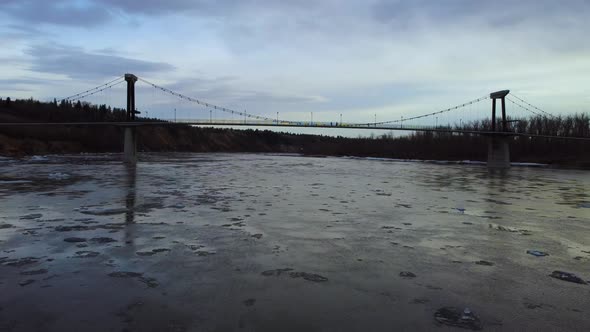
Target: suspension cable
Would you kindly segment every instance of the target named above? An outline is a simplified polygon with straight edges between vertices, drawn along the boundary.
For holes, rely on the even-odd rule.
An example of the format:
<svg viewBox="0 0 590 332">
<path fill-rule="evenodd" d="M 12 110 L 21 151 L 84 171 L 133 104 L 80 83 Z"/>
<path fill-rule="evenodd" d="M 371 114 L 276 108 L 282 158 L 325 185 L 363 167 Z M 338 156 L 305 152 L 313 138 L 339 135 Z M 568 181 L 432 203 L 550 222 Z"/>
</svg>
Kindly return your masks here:
<svg viewBox="0 0 590 332">
<path fill-rule="evenodd" d="M 205 107 L 210 108 L 228 113 L 235 114 L 246 117 L 250 118 L 254 118 L 260 120 L 275 122 L 277 121 L 272 118 L 256 115 L 245 112 L 238 111 L 208 103 L 201 100 L 184 95 L 173 91 L 150 82 L 144 79 L 138 77 L 138 81 L 139 80 L 155 88 L 175 96 L 182 99 L 192 102 Z M 291 123 L 291 121 L 280 121 L 282 122 Z"/>
<path fill-rule="evenodd" d="M 69 96 L 65 98 L 62 99 L 67 100 L 83 98 L 82 95 L 85 95 L 92 91 L 100 89 L 103 87 L 105 87 L 121 79 L 124 79 L 123 75 L 118 77 L 106 83 L 100 85 L 91 89 Z"/>
<path fill-rule="evenodd" d="M 532 110 L 529 108 L 517 102 L 516 102 L 508 97 L 506 99 L 513 104 L 520 108 L 532 113 L 535 115 L 543 117 L 544 115 L 541 114 Z"/>
<path fill-rule="evenodd" d="M 537 107 L 529 103 L 524 100 L 513 94 L 511 94 L 509 95 L 515 98 L 521 102 L 537 110 L 544 114 L 548 115 L 552 117 L 556 117 L 556 116 Z"/>
<path fill-rule="evenodd" d="M 385 124 L 403 122 L 431 116 L 439 114 L 444 113 L 464 107 L 481 101 L 490 98 L 487 94 L 486 96 L 481 97 L 465 103 L 439 111 L 425 114 L 404 119 L 385 121 L 379 122 L 365 123 L 353 124 L 356 126 L 365 126 Z"/>
<path fill-rule="evenodd" d="M 93 95 L 100 92 L 118 85 L 126 81 L 123 79 L 117 82 L 113 81 L 108 85 L 101 85 L 103 86 L 101 89 L 86 93 L 74 98 L 69 98 L 65 100 L 73 101 L 77 101 L 89 96 Z"/>
</svg>

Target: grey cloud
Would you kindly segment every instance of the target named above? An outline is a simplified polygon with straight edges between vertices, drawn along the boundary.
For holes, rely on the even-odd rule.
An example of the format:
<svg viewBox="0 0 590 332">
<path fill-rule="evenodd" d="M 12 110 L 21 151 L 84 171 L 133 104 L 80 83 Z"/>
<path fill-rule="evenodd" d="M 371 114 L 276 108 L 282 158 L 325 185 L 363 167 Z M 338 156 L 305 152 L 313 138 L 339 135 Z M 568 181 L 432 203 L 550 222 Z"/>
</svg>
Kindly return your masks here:
<svg viewBox="0 0 590 332">
<path fill-rule="evenodd" d="M 0 79 L 0 84 L 5 85 L 3 84 L 22 85 L 29 85 L 46 84 L 48 80 L 44 80 L 33 78 L 13 78 L 11 79 Z"/>
<path fill-rule="evenodd" d="M 18 67 L 22 67 L 27 65 L 27 63 L 24 59 L 12 57 L 0 57 L 0 63 L 5 66 L 7 65 L 9 66 Z"/>
<path fill-rule="evenodd" d="M 425 17 L 431 17 L 438 20 L 443 19 L 448 19 L 471 15 L 482 7 L 483 2 L 478 1 L 460 0 L 434 1 L 421 0 L 405 1 L 394 1 L 380 0 L 374 6 L 374 15 L 377 20 L 385 22 L 395 22 L 400 23 L 413 20 L 420 16 Z"/>
<path fill-rule="evenodd" d="M 138 75 L 175 70 L 172 65 L 162 62 L 152 62 L 113 55 L 99 54 L 87 52 L 80 48 L 64 46 L 65 45 L 38 45 L 30 48 L 25 52 L 31 57 L 31 70 L 38 72 L 64 75 L 76 79 L 83 79 L 87 80 L 99 78 L 106 78 L 118 76 L 126 72 L 132 72 Z"/>
<path fill-rule="evenodd" d="M 29 78 L 25 77 L 25 78 L 0 79 L 0 90 L 4 91 L 4 92 L 8 91 L 17 92 L 22 92 L 35 91 L 32 87 L 36 87 L 48 84 L 48 80 L 45 80 L 33 78 Z"/>
<path fill-rule="evenodd" d="M 74 1 L 62 0 L 53 0 L 49 1 L 43 0 L 8 0 L 0 4 L 0 9 L 7 13 L 12 17 L 23 22 L 27 22 L 32 24 L 47 23 L 57 25 L 90 27 L 99 25 L 109 20 L 111 16 L 107 8 L 91 3 L 87 5 L 80 5 Z"/>
<path fill-rule="evenodd" d="M 120 11 L 130 15 L 162 15 L 173 14 L 186 15 L 197 20 L 217 16 L 224 18 L 215 24 L 219 24 L 218 34 L 234 53 L 244 53 L 278 46 L 302 49 L 316 45 L 321 49 L 363 41 L 369 39 L 411 39 L 420 33 L 419 28 L 425 27 L 448 32 L 450 41 L 458 31 L 447 29 L 450 25 L 463 27 L 458 33 L 475 36 L 482 31 L 493 31 L 514 39 L 520 32 L 533 36 L 536 40 L 527 41 L 525 36 L 520 36 L 517 42 L 552 43 L 558 46 L 542 45 L 558 49 L 585 47 L 579 43 L 582 32 L 588 28 L 586 17 L 590 16 L 590 0 L 571 0 L 564 2 L 549 0 L 524 0 L 520 1 L 506 0 L 488 1 L 466 0 L 368 0 L 364 2 L 350 1 L 314 0 L 286 1 L 258 0 L 152 0 L 92 0 L 95 5 L 113 11 Z M 380 25 L 391 25 L 392 29 L 385 33 L 381 30 Z M 561 37 L 566 32 L 570 38 Z"/>
<path fill-rule="evenodd" d="M 311 0 L 285 1 L 263 0 L 170 0 L 166 1 L 158 0 L 93 0 L 96 4 L 100 4 L 121 10 L 128 14 L 162 15 L 171 13 L 196 15 L 201 16 L 207 16 L 211 15 L 228 17 L 247 12 L 251 13 L 276 12 L 282 12 L 286 15 L 291 15 L 296 11 L 312 12 L 315 8 L 322 7 L 322 2 Z M 337 3 L 337 7 L 342 7 L 341 3 Z M 324 3 L 330 3 L 330 1 L 324 1 Z"/>
<path fill-rule="evenodd" d="M 42 31 L 35 27 L 21 24 L 6 24 L 2 26 L 1 25 L 0 36 L 6 39 L 14 39 L 18 40 L 23 39 L 34 39 L 40 37 L 44 37 L 48 36 L 48 33 Z"/>
<path fill-rule="evenodd" d="M 80 2 L 72 0 L 1 0 L 0 5 L 0 10 L 7 14 L 10 18 L 15 19 L 19 22 L 26 22 L 32 24 L 46 23 L 56 25 L 82 27 L 95 27 L 112 21 L 121 12 L 131 19 L 135 15 L 162 15 L 187 13 L 201 15 L 229 15 L 232 10 L 240 5 L 241 1 L 235 0 L 211 1 L 207 0 L 170 0 L 166 1 L 158 0 L 89 0 L 85 2 Z"/>
<path fill-rule="evenodd" d="M 308 0 L 289 2 L 278 2 L 270 0 L 169 0 L 165 1 L 159 0 L 88 0 L 82 3 L 74 0 L 3 0 L 0 4 L 0 9 L 18 21 L 37 24 L 44 23 L 68 26 L 93 27 L 107 23 L 116 18 L 124 18 L 133 21 L 133 17 L 139 15 L 158 16 L 176 14 L 184 14 L 194 17 L 222 17 L 239 20 L 251 20 L 250 14 L 273 11 L 277 13 L 282 12 L 286 15 L 293 15 L 293 10 L 302 11 L 307 11 L 311 8 L 316 7 L 316 2 Z"/>
<path fill-rule="evenodd" d="M 373 7 L 373 21 L 388 28 L 389 33 L 397 40 L 405 40 L 432 43 L 437 41 L 434 36 L 444 36 L 440 41 L 445 41 L 449 46 L 458 41 L 471 43 L 474 49 L 484 49 L 487 41 L 506 51 L 499 53 L 500 57 L 531 52 L 545 52 L 553 54 L 562 54 L 570 52 L 584 52 L 590 49 L 590 44 L 585 42 L 587 32 L 590 27 L 587 19 L 590 15 L 590 0 L 574 0 L 563 2 L 548 0 L 527 0 L 517 1 L 507 0 L 485 1 L 458 0 L 432 1 L 424 0 L 400 1 L 377 0 Z M 469 51 L 469 45 L 465 44 L 464 50 Z M 477 57 L 483 58 L 480 52 Z"/>
<path fill-rule="evenodd" d="M 532 20 L 548 23 L 549 19 L 570 19 L 574 17 L 580 17 L 590 11 L 590 3 L 586 0 L 573 0 L 565 2 L 561 2 L 550 0 L 527 0 L 517 1 L 507 0 L 485 1 L 461 0 L 432 1 L 426 0 L 398 1 L 379 0 L 374 5 L 373 9 L 374 17 L 377 21 L 402 25 L 409 24 L 416 20 L 425 20 L 432 23 L 443 23 L 461 22 L 470 18 L 495 26 L 510 26 Z"/>
<path fill-rule="evenodd" d="M 71 0 L 3 0 L 0 4 L 0 8 L 13 17 L 23 22 L 90 27 L 106 23 L 116 17 L 132 20 L 134 16 L 141 15 L 156 16 L 174 14 L 183 14 L 195 18 L 225 17 L 226 23 L 241 27 L 246 30 L 250 27 L 260 31 L 260 22 L 269 21 L 282 23 L 275 26 L 262 26 L 273 30 L 314 29 L 329 30 L 336 26 L 343 28 L 352 23 L 374 21 L 393 25 L 397 28 L 410 28 L 422 20 L 432 23 L 449 22 L 457 22 L 471 18 L 493 26 L 509 26 L 533 19 L 541 22 L 549 18 L 568 20 L 590 14 L 590 3 L 586 0 L 570 0 L 564 3 L 552 0 L 524 0 L 520 1 L 504 0 L 491 1 L 453 0 L 436 1 L 428 0 L 369 0 L 365 2 L 347 1 L 315 1 L 311 0 L 289 1 L 254 0 L 89 0 L 82 2 Z M 341 21 L 343 15 L 347 20 Z"/>
<path fill-rule="evenodd" d="M 240 4 L 240 0 L 220 0 L 216 1 L 206 0 L 170 0 L 166 1 L 156 0 L 144 0 L 140 1 L 134 0 L 95 0 L 97 4 L 103 4 L 113 8 L 119 9 L 129 14 L 137 14 L 160 15 L 172 13 L 180 13 L 188 11 L 198 11 L 202 14 L 213 14 L 211 13 L 221 14 L 229 12 L 233 8 Z"/>
</svg>

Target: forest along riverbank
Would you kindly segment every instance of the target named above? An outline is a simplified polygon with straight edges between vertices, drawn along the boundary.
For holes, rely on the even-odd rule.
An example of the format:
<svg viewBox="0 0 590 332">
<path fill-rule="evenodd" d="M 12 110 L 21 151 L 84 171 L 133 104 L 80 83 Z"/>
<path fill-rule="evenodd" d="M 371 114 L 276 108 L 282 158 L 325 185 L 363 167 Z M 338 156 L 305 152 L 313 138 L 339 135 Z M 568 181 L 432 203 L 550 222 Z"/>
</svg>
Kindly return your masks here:
<svg viewBox="0 0 590 332">
<path fill-rule="evenodd" d="M 584 171 L 513 167 L 506 173 L 492 173 L 480 166 L 393 162 L 380 160 L 321 158 L 259 154 L 146 154 L 136 168 L 126 168 L 114 156 L 100 155 L 39 157 L 25 161 L 6 158 L 0 159 L 0 329 L 19 331 L 41 329 L 46 331 L 77 330 L 240 330 L 272 331 L 281 330 L 428 330 L 444 324 L 472 328 L 518 330 L 589 330 L 586 312 L 590 247 L 586 236 L 590 230 L 590 179 Z"/>
<path fill-rule="evenodd" d="M 380 137 L 353 138 L 283 133 L 266 130 L 240 130 L 213 128 L 184 127 L 148 127 L 139 129 L 138 150 L 153 152 L 183 151 L 188 152 L 255 152 L 300 153 L 308 155 L 377 157 L 406 159 L 435 160 L 462 160 L 483 161 L 487 159 L 487 137 L 476 135 L 463 135 L 444 133 L 417 132 L 407 136 L 395 137 L 386 132 Z M 14 128 L 0 127 L 0 155 L 13 156 L 56 154 L 122 152 L 122 128 L 108 126 L 99 128 L 91 126 L 58 127 L 22 127 Z M 65 102 L 41 102 L 30 99 L 12 101 L 0 100 L 0 122 L 94 122 L 125 121 L 125 111 L 103 105 Z M 517 137 L 510 142 L 511 160 L 517 162 L 528 162 L 548 164 L 554 166 L 590 169 L 590 141 L 571 141 L 556 139 L 532 139 Z M 510 123 L 509 130 L 556 136 L 590 137 L 590 122 L 586 113 L 562 118 L 547 118 L 535 117 Z M 462 124 L 464 130 L 491 130 L 489 120 Z M 140 118 L 136 121 L 162 121 L 157 119 Z M 326 136 L 335 133 L 326 128 Z"/>
</svg>

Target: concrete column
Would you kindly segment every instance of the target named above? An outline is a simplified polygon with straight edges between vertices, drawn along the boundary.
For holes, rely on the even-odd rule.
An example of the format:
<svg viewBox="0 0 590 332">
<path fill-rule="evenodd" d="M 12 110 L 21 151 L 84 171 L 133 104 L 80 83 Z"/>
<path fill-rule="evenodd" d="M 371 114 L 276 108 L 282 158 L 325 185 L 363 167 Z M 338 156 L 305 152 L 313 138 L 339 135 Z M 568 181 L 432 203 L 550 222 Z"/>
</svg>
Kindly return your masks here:
<svg viewBox="0 0 590 332">
<path fill-rule="evenodd" d="M 505 132 L 507 131 L 507 123 L 506 112 L 505 101 L 505 97 L 503 97 L 501 98 L 502 116 L 502 131 Z"/>
<path fill-rule="evenodd" d="M 123 158 L 124 162 L 128 163 L 133 164 L 137 162 L 137 128 L 133 127 L 126 127 L 124 130 L 124 153 Z"/>
<path fill-rule="evenodd" d="M 137 160 L 137 127 L 125 127 L 124 138 L 124 152 L 123 159 L 125 163 L 131 164 L 135 164 Z M 127 73 L 123 76 L 127 82 L 127 112 L 126 121 L 130 122 L 135 120 L 135 82 L 139 79 L 135 75 Z"/>
<path fill-rule="evenodd" d="M 125 74 L 124 77 L 127 83 L 127 111 L 126 120 L 131 121 L 135 120 L 135 83 L 138 79 L 136 75 L 130 74 Z"/>
<path fill-rule="evenodd" d="M 491 122 L 492 127 L 492 131 L 496 132 L 496 99 L 494 98 L 492 98 L 492 119 L 491 117 L 492 123 Z"/>
<path fill-rule="evenodd" d="M 505 169 L 510 168 L 510 158 L 509 145 L 508 143 L 509 137 L 501 136 L 492 136 L 488 138 L 488 157 L 487 164 L 488 168 L 501 169 Z"/>
</svg>

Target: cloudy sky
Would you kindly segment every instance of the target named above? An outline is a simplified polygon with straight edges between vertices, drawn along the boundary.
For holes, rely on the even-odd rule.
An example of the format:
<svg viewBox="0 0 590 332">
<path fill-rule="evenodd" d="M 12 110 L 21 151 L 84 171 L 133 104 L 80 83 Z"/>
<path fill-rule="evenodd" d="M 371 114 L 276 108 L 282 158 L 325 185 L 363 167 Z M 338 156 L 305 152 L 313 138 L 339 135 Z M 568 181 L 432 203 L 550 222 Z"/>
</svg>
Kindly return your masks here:
<svg viewBox="0 0 590 332">
<path fill-rule="evenodd" d="M 32 97 L 43 100 L 67 96 L 108 81 L 126 72 L 131 72 L 150 81 L 203 100 L 232 108 L 274 117 L 277 111 L 285 119 L 307 119 L 312 111 L 316 120 L 336 121 L 342 113 L 345 121 L 386 120 L 434 111 L 479 97 L 495 90 L 510 89 L 518 96 L 552 113 L 590 111 L 590 0 L 523 0 L 519 1 L 431 0 L 323 0 L 275 1 L 261 0 L 0 0 L 0 96 Z M 200 111 L 144 85 L 139 85 L 137 106 L 153 115 L 168 114 L 174 107 L 202 118 L 209 110 Z M 89 100 L 124 106 L 123 86 L 118 86 Z"/>
</svg>

